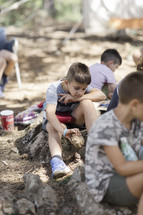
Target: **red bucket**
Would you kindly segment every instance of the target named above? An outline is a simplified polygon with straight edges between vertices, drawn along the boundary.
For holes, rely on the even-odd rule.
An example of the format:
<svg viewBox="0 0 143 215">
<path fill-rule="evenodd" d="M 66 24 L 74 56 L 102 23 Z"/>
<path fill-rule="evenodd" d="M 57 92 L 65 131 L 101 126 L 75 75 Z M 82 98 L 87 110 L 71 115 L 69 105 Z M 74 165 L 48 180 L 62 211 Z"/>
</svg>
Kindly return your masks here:
<svg viewBox="0 0 143 215">
<path fill-rule="evenodd" d="M 10 130 L 8 131 L 14 130 L 14 112 L 11 110 L 3 110 L 5 111 L 1 111 L 0 115 L 1 113 L 1 119 L 2 129 L 5 130 Z"/>
</svg>

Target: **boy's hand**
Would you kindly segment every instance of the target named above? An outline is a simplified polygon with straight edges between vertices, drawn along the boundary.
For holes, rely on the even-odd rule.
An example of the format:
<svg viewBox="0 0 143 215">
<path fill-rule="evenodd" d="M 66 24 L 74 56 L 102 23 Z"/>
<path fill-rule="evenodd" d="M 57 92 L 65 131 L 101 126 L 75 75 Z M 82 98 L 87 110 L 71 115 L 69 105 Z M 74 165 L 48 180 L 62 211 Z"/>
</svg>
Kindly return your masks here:
<svg viewBox="0 0 143 215">
<path fill-rule="evenodd" d="M 72 135 L 75 134 L 73 135 L 81 136 L 81 133 L 79 129 L 77 128 L 73 128 L 75 129 L 67 129 L 66 134 L 65 136 L 70 140 Z"/>
<path fill-rule="evenodd" d="M 85 142 L 83 136 L 81 134 L 80 130 L 77 128 L 73 128 L 75 129 L 67 129 L 65 137 L 66 136 L 69 140 L 75 147 L 79 148 L 83 146 Z"/>
<path fill-rule="evenodd" d="M 59 102 L 63 100 L 63 102 L 66 106 L 67 103 L 78 101 L 76 99 L 69 94 L 59 94 L 57 95 L 62 96 L 59 100 Z"/>
</svg>

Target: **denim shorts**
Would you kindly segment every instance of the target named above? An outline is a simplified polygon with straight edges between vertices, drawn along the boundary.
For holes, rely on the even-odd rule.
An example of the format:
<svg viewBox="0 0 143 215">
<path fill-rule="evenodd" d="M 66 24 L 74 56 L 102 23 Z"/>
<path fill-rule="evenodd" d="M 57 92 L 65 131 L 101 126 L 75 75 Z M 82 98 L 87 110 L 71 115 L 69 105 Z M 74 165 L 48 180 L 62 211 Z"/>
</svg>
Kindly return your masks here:
<svg viewBox="0 0 143 215">
<path fill-rule="evenodd" d="M 123 206 L 128 207 L 135 205 L 138 203 L 139 199 L 133 196 L 129 190 L 127 185 L 126 182 L 126 177 L 120 176 L 122 175 L 115 174 L 115 175 L 111 177 L 107 191 L 102 201 L 110 204 L 123 207 Z"/>
</svg>

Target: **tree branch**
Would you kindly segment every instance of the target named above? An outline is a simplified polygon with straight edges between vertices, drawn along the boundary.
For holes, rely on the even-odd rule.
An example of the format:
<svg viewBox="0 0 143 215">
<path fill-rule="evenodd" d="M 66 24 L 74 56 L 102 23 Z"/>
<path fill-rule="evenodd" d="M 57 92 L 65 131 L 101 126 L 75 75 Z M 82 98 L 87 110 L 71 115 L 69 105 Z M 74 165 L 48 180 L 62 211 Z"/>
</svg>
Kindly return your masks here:
<svg viewBox="0 0 143 215">
<path fill-rule="evenodd" d="M 16 2 L 7 8 L 3 9 L 1 9 L 0 14 L 0 15 L 3 14 L 4 14 L 12 10 L 14 10 L 18 8 L 20 8 L 18 7 L 28 1 L 30 0 L 21 0 L 18 2 Z"/>
</svg>

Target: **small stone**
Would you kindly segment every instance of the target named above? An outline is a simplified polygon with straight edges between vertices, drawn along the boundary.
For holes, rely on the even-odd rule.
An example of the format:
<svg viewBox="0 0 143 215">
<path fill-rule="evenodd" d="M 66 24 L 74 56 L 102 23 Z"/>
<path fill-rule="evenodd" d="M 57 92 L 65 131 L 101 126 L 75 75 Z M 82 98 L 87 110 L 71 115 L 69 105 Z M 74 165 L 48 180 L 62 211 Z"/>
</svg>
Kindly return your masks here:
<svg viewBox="0 0 143 215">
<path fill-rule="evenodd" d="M 70 142 L 76 147 L 79 148 L 83 146 L 85 142 L 83 136 L 81 135 L 82 136 L 78 136 L 74 134 L 71 136 Z"/>
</svg>

